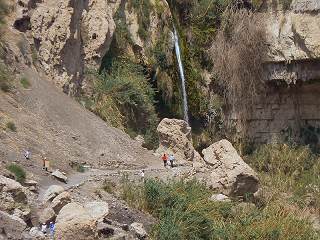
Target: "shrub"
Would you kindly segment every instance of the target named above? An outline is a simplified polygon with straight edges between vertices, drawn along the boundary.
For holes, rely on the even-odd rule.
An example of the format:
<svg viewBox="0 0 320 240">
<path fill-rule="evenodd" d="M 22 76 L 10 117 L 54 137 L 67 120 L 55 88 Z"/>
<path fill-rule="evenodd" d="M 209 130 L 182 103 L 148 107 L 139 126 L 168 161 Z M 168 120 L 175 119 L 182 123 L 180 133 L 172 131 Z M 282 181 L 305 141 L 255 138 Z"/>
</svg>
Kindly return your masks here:
<svg viewBox="0 0 320 240">
<path fill-rule="evenodd" d="M 8 129 L 9 129 L 14 132 L 16 132 L 16 127 L 14 123 L 15 122 L 10 121 L 6 123 L 7 130 Z"/>
<path fill-rule="evenodd" d="M 29 81 L 26 77 L 22 77 L 20 80 L 21 85 L 25 88 L 26 88 L 26 89 L 30 87 L 31 85 Z"/>
<path fill-rule="evenodd" d="M 9 92 L 12 87 L 11 78 L 9 72 L 9 71 L 5 65 L 1 63 L 0 64 L 0 89 L 5 92 Z"/>
<path fill-rule="evenodd" d="M 112 193 L 114 192 L 116 186 L 115 183 L 109 180 L 105 179 L 103 182 L 102 189 L 107 192 L 111 194 Z"/>
<path fill-rule="evenodd" d="M 124 126 L 124 128 L 145 136 L 146 145 L 150 148 L 155 148 L 157 145 L 157 140 L 156 127 L 158 123 L 158 119 L 154 105 L 154 89 L 153 89 L 144 75 L 142 67 L 124 58 L 118 58 L 112 62 L 112 66 L 109 70 L 105 70 L 101 75 L 97 76 L 95 83 L 95 89 L 96 95 L 93 110 L 95 112 L 115 127 Z"/>
<path fill-rule="evenodd" d="M 18 165 L 14 164 L 9 164 L 11 165 L 7 166 L 7 169 L 15 175 L 16 182 L 17 181 L 21 183 L 23 183 L 24 182 L 26 177 L 26 173 L 22 167 Z"/>
</svg>

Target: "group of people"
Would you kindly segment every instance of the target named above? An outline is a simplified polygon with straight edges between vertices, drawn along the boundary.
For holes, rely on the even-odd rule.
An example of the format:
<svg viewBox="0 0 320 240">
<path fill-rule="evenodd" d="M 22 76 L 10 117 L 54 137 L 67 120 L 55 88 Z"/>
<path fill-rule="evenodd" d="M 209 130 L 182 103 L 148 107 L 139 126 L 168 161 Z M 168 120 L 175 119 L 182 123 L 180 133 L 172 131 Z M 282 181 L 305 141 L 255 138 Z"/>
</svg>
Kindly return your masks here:
<svg viewBox="0 0 320 240">
<path fill-rule="evenodd" d="M 54 238 L 55 228 L 55 224 L 54 222 L 50 222 L 48 226 L 46 223 L 43 223 L 41 226 L 41 232 L 46 235 L 48 233 L 49 233 L 51 238 L 53 239 Z"/>
<path fill-rule="evenodd" d="M 168 164 L 168 160 L 170 163 L 171 169 L 172 167 L 173 169 L 174 165 L 175 158 L 173 154 L 167 155 L 169 154 L 164 153 L 161 158 L 162 158 L 163 164 L 164 162 L 164 166 L 165 168 Z"/>
<path fill-rule="evenodd" d="M 49 170 L 50 164 L 50 162 L 51 161 L 47 160 L 47 158 L 43 156 L 42 159 L 42 167 L 43 165 L 42 169 L 48 172 Z M 25 150 L 24 152 L 24 156 L 26 160 L 30 160 L 31 158 L 31 152 L 29 150 Z"/>
</svg>

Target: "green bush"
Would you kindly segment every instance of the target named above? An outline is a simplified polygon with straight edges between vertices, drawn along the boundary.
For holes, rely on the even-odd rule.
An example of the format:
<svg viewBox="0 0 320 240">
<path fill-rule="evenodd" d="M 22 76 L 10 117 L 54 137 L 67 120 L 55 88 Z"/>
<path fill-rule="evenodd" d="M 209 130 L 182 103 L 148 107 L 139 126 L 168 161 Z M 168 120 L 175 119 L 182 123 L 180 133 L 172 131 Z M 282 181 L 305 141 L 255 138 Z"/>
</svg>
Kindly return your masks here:
<svg viewBox="0 0 320 240">
<path fill-rule="evenodd" d="M 29 81 L 26 77 L 22 77 L 20 80 L 21 85 L 25 88 L 26 88 L 26 89 L 30 87 L 31 85 Z"/>
<path fill-rule="evenodd" d="M 7 169 L 15 175 L 16 182 L 17 181 L 21 183 L 23 183 L 24 182 L 26 177 L 26 173 L 22 167 L 16 164 L 9 164 L 11 165 L 7 166 Z"/>
<path fill-rule="evenodd" d="M 15 125 L 14 122 L 10 121 L 6 123 L 6 128 L 12 130 L 10 131 L 16 132 L 16 130 L 17 130 Z"/>
<path fill-rule="evenodd" d="M 156 129 L 158 122 L 158 118 L 154 106 L 154 90 L 144 75 L 143 68 L 139 65 L 131 62 L 130 60 L 122 58 L 118 58 L 113 61 L 110 69 L 103 72 L 98 76 L 95 82 L 95 90 L 96 94 L 95 103 L 93 107 L 94 111 L 104 119 L 116 127 L 123 126 L 132 133 L 132 131 L 145 136 L 145 140 L 147 148 L 154 148 L 158 145 L 157 138 Z"/>
</svg>

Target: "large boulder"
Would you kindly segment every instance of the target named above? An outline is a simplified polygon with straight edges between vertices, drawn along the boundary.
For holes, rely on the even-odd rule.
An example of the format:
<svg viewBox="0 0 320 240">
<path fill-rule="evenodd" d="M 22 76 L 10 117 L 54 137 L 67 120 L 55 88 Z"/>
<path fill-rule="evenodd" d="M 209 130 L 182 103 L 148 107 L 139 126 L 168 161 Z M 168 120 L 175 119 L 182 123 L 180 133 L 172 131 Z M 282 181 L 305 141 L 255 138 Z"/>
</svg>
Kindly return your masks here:
<svg viewBox="0 0 320 240">
<path fill-rule="evenodd" d="M 130 231 L 134 232 L 135 235 L 140 239 L 145 239 L 148 235 L 142 223 L 135 222 L 131 224 L 129 228 L 130 230 Z"/>
<path fill-rule="evenodd" d="M 41 224 L 46 223 L 46 224 L 50 223 L 50 222 L 55 220 L 56 216 L 55 211 L 50 207 L 48 207 L 43 210 L 42 210 L 40 215 L 39 220 Z"/>
<path fill-rule="evenodd" d="M 209 168 L 211 173 L 207 176 L 206 181 L 211 188 L 219 190 L 223 193 L 227 195 L 238 196 L 242 196 L 248 193 L 255 193 L 258 189 L 259 185 L 259 181 L 257 175 L 251 167 L 244 162 L 230 142 L 224 139 L 220 141 L 213 144 L 207 148 L 202 151 L 204 156 L 204 160 L 207 164 Z"/>
<path fill-rule="evenodd" d="M 6 211 L 13 210 L 16 206 L 17 205 L 22 205 L 27 204 L 27 194 L 26 196 L 27 191 L 25 187 L 24 187 L 18 182 L 12 179 L 0 175 L 0 210 Z"/>
<path fill-rule="evenodd" d="M 72 239 L 75 235 L 79 239 L 94 239 L 98 232 L 97 223 L 103 219 L 108 213 L 108 204 L 104 202 L 92 202 L 85 204 L 85 207 L 77 203 L 70 203 L 63 207 L 60 211 L 56 219 L 56 239 Z"/>
<path fill-rule="evenodd" d="M 63 192 L 64 192 L 64 188 L 62 186 L 58 185 L 51 185 L 46 191 L 43 196 L 43 202 L 47 202 L 52 200 L 53 199 L 58 195 Z"/>
<path fill-rule="evenodd" d="M 27 226 L 25 222 L 21 219 L 15 216 L 14 216 L 2 211 L 0 211 L 0 234 L 5 234 L 4 235 L 5 239 L 23 239 L 22 235 Z"/>
<path fill-rule="evenodd" d="M 97 201 L 93 201 L 95 202 L 90 202 L 85 204 L 84 208 L 88 211 L 92 218 L 96 219 L 97 220 L 101 220 L 108 215 L 109 211 L 108 204 L 105 202 Z"/>
<path fill-rule="evenodd" d="M 65 182 L 63 183 L 67 183 L 68 177 L 67 179 L 67 175 L 66 177 L 65 174 L 58 170 L 55 170 L 51 175 L 60 181 Z"/>
<path fill-rule="evenodd" d="M 57 215 L 61 209 L 66 205 L 71 202 L 71 198 L 70 193 L 65 191 L 61 193 L 52 200 L 51 207 L 54 211 Z"/>
<path fill-rule="evenodd" d="M 160 154 L 166 153 L 170 154 L 174 154 L 177 163 L 185 163 L 188 161 L 195 161 L 202 160 L 198 152 L 196 152 L 193 146 L 192 138 L 191 133 L 191 128 L 188 123 L 183 120 L 173 119 L 164 118 L 157 127 L 157 131 L 159 136 L 159 147 L 156 151 Z"/>
</svg>

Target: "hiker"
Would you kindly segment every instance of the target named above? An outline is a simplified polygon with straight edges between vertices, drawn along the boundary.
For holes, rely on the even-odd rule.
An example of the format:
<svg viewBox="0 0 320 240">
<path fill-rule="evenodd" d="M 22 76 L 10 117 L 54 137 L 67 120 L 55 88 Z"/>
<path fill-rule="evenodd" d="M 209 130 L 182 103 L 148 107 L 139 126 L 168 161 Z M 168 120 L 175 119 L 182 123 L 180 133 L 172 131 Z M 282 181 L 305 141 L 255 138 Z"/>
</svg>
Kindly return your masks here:
<svg viewBox="0 0 320 240">
<path fill-rule="evenodd" d="M 29 150 L 25 150 L 24 156 L 26 160 L 29 160 L 31 155 L 31 152 Z"/>
<path fill-rule="evenodd" d="M 43 223 L 41 227 L 41 232 L 44 234 L 48 233 L 47 232 L 47 227 L 46 223 Z"/>
<path fill-rule="evenodd" d="M 168 158 L 166 153 L 164 153 L 162 157 L 163 163 L 164 163 L 164 167 L 168 166 L 167 165 Z"/>
<path fill-rule="evenodd" d="M 50 223 L 49 225 L 50 235 L 53 240 L 54 236 L 55 228 L 55 223 L 51 222 Z"/>
<path fill-rule="evenodd" d="M 43 170 L 47 171 L 47 173 L 50 166 L 50 164 L 49 159 L 48 161 L 46 157 L 44 157 L 43 160 Z"/>
<path fill-rule="evenodd" d="M 144 183 L 145 179 L 145 171 L 146 170 L 142 169 L 139 174 L 141 178 L 141 182 L 142 180 Z"/>
<path fill-rule="evenodd" d="M 175 158 L 173 154 L 170 154 L 169 159 L 171 167 L 172 168 L 173 168 L 173 164 L 175 160 Z"/>
</svg>

